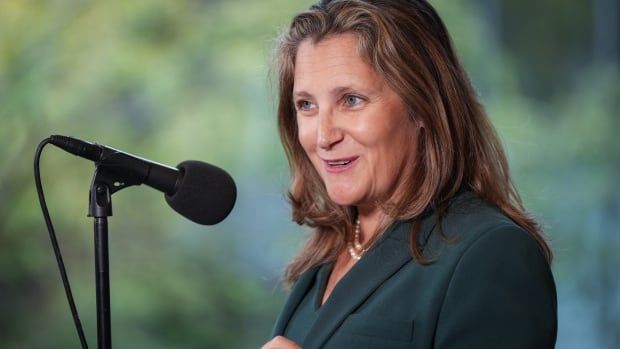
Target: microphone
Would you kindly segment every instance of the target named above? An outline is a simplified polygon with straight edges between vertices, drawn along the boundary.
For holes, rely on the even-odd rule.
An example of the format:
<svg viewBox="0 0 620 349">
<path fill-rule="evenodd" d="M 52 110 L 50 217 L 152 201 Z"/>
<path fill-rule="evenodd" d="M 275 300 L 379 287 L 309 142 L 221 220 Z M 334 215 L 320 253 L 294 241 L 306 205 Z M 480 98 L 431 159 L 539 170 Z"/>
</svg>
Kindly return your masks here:
<svg viewBox="0 0 620 349">
<path fill-rule="evenodd" d="M 164 165 L 109 147 L 71 137 L 58 135 L 51 135 L 50 143 L 70 153 L 95 162 L 97 166 L 103 165 L 114 175 L 116 189 L 130 185 L 136 185 L 145 184 L 164 193 L 166 201 L 175 211 L 198 224 L 211 225 L 219 223 L 231 212 L 236 200 L 236 187 L 233 179 L 227 172 L 220 168 L 204 162 L 191 160 L 182 162 L 175 168 Z"/>
</svg>

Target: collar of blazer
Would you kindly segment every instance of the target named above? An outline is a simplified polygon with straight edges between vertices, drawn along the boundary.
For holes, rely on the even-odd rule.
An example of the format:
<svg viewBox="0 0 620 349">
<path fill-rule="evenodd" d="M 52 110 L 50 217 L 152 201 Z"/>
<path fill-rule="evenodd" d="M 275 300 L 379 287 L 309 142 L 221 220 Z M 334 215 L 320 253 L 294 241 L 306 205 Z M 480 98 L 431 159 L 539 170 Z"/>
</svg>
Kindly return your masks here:
<svg viewBox="0 0 620 349">
<path fill-rule="evenodd" d="M 309 331 L 302 345 L 304 349 L 320 348 L 346 318 L 350 314 L 375 290 L 387 279 L 397 272 L 401 267 L 412 259 L 408 242 L 411 226 L 410 222 L 398 221 L 385 234 L 364 256 L 360 261 L 355 264 L 339 282 L 328 299 L 323 305 L 319 316 L 313 326 Z M 273 329 L 273 335 L 282 335 L 294 312 L 312 284 L 316 274 L 321 267 L 328 267 L 325 265 L 319 265 L 302 274 L 295 284 L 281 313 Z M 435 214 L 429 214 L 422 220 L 419 236 L 426 242 L 435 224 Z"/>
</svg>

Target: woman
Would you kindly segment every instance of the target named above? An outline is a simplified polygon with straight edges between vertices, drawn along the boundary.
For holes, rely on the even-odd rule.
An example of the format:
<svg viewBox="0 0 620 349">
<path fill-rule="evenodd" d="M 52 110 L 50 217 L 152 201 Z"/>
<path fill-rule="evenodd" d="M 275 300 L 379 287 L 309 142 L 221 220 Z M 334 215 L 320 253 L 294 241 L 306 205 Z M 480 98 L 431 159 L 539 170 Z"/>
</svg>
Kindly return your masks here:
<svg viewBox="0 0 620 349">
<path fill-rule="evenodd" d="M 274 338 L 262 348 L 553 348 L 557 326 L 555 286 L 550 270 L 551 252 L 536 222 L 526 213 L 511 182 L 506 157 L 497 136 L 454 53 L 445 27 L 433 8 L 425 0 L 336 0 L 322 1 L 296 16 L 279 44 L 279 130 L 292 170 L 291 200 L 294 220 L 316 229 L 306 245 L 287 268 L 285 278 L 293 289 L 274 327 Z"/>
</svg>

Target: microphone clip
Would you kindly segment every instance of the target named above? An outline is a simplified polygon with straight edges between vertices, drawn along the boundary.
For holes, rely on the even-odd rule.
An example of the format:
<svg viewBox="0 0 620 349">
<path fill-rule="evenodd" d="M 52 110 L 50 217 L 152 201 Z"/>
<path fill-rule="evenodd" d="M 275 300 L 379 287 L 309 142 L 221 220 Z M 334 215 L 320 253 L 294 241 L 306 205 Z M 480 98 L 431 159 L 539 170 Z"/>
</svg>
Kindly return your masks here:
<svg viewBox="0 0 620 349">
<path fill-rule="evenodd" d="M 120 153 L 112 153 L 105 157 L 105 161 L 100 161 L 96 163 L 95 170 L 91 183 L 89 194 L 89 204 L 88 217 L 102 218 L 112 216 L 112 204 L 111 195 L 127 187 L 141 184 L 140 177 L 135 172 L 128 169 L 124 164 L 124 154 Z"/>
</svg>

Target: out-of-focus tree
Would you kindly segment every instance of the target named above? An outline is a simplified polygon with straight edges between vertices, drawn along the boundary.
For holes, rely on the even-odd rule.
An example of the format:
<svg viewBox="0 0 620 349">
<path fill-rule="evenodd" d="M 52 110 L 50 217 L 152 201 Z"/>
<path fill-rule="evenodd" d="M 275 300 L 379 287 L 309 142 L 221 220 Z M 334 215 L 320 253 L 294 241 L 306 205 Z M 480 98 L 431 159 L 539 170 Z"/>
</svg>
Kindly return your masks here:
<svg viewBox="0 0 620 349">
<path fill-rule="evenodd" d="M 125 149 L 168 164 L 182 161 L 175 156 L 207 160 L 230 170 L 236 178 L 247 178 L 238 185 L 244 190 L 248 178 L 262 179 L 264 190 L 249 198 L 246 191 L 239 192 L 240 207 L 249 200 L 260 201 L 260 195 L 271 192 L 269 208 L 275 206 L 278 224 L 260 227 L 261 221 L 268 222 L 274 214 L 267 209 L 245 218 L 238 207 L 226 223 L 207 229 L 187 223 L 165 208 L 160 194 L 131 188 L 114 195 L 114 216 L 110 218 L 110 244 L 113 339 L 118 346 L 159 348 L 252 347 L 265 340 L 283 297 L 276 289 L 278 270 L 259 260 L 253 265 L 242 251 L 256 239 L 269 239 L 258 234 L 270 228 L 293 236 L 282 195 L 284 158 L 277 142 L 267 82 L 267 66 L 274 35 L 300 6 L 287 1 L 255 2 L 192 1 L 24 2 L 0 2 L 0 232 L 0 307 L 4 315 L 0 321 L 0 337 L 4 348 L 76 347 L 77 341 L 35 195 L 32 174 L 32 158 L 37 142 L 52 133 L 73 135 Z M 44 185 L 84 326 L 91 345 L 95 342 L 94 288 L 91 221 L 86 216 L 87 192 L 93 165 L 51 148 L 45 151 L 42 163 Z M 259 171 L 243 163 L 249 158 L 264 164 Z M 262 129 L 265 134 L 258 138 L 247 136 Z M 263 182 L 271 176 L 281 176 L 280 181 Z"/>
</svg>

